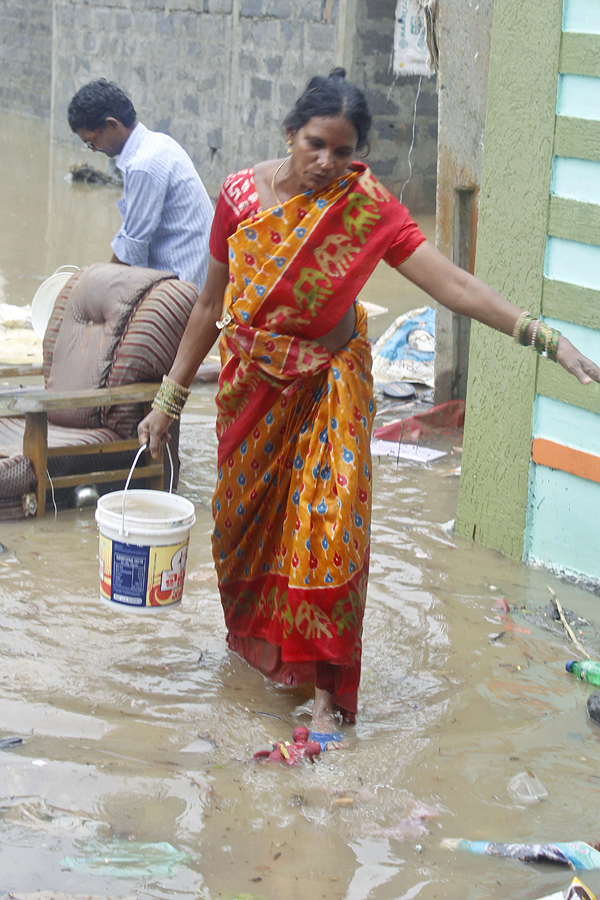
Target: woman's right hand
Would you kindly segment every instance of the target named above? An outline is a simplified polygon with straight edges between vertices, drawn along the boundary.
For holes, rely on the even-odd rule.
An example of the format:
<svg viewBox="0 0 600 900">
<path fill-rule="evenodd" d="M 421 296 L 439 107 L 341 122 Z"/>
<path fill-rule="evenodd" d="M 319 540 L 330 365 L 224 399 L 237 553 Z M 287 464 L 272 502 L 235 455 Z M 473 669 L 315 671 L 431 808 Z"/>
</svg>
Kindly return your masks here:
<svg viewBox="0 0 600 900">
<path fill-rule="evenodd" d="M 157 459 L 159 456 L 163 447 L 170 438 L 169 429 L 174 419 L 170 416 L 157 409 L 152 409 L 148 415 L 138 424 L 138 435 L 140 447 L 148 444 L 152 458 Z"/>
</svg>

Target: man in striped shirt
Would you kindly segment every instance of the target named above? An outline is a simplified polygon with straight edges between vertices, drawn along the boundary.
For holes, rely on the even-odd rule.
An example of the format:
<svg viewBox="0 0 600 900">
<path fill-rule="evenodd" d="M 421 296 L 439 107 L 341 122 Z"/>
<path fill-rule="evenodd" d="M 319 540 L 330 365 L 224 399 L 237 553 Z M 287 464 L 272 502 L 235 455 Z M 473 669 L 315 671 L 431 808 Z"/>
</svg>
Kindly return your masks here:
<svg viewBox="0 0 600 900">
<path fill-rule="evenodd" d="M 189 156 L 174 139 L 162 133 L 149 131 L 137 118 L 133 104 L 116 84 L 101 79 L 84 85 L 72 98 L 68 112 L 69 125 L 89 149 L 115 159 L 116 165 L 123 173 L 124 195 L 117 205 L 122 219 L 122 226 L 112 240 L 113 262 L 174 272 L 182 280 L 195 283 L 201 290 L 205 280 L 208 264 L 208 241 L 213 215 L 213 208 L 203 184 Z"/>
</svg>

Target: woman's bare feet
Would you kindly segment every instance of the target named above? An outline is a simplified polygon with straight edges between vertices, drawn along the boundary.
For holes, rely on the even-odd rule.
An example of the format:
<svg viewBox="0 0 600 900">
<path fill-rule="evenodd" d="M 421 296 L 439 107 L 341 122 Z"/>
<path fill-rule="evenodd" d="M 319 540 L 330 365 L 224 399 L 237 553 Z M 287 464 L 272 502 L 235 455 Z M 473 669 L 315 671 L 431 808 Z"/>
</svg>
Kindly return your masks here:
<svg viewBox="0 0 600 900">
<path fill-rule="evenodd" d="M 315 696 L 311 726 L 311 731 L 323 734 L 327 734 L 338 731 L 340 723 L 339 714 L 334 707 L 332 695 L 328 692 L 322 689 L 315 688 Z M 327 745 L 326 749 L 338 749 L 342 747 L 342 743 L 338 741 L 330 741 Z"/>
</svg>

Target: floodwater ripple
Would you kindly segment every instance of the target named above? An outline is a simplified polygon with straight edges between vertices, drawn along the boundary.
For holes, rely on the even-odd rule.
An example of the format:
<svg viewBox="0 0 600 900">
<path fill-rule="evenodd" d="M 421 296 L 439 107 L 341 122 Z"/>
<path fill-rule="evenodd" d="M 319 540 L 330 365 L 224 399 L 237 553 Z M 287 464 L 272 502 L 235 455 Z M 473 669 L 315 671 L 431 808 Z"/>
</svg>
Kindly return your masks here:
<svg viewBox="0 0 600 900">
<path fill-rule="evenodd" d="M 450 851 L 440 845 L 443 837 L 525 841 L 597 839 L 600 798 L 600 731 L 585 713 L 590 687 L 564 672 L 564 662 L 575 654 L 563 631 L 544 615 L 551 585 L 565 608 L 583 616 L 580 639 L 599 658 L 597 598 L 541 570 L 528 568 L 451 533 L 457 498 L 460 434 L 435 442 L 448 455 L 425 465 L 387 458 L 375 459 L 371 571 L 363 643 L 363 672 L 357 726 L 346 728 L 347 750 L 325 753 L 315 764 L 292 768 L 253 761 L 252 754 L 271 739 L 289 739 L 294 726 L 310 719 L 309 692 L 272 685 L 226 650 L 222 615 L 211 557 L 211 506 L 215 475 L 214 387 L 195 388 L 182 421 L 180 491 L 197 506 L 182 605 L 153 615 L 131 615 L 99 600 L 96 526 L 92 510 L 63 510 L 39 520 L 2 524 L 0 538 L 8 550 L 0 559 L 0 737 L 20 735 L 24 743 L 0 750 L 0 887 L 17 893 L 45 890 L 120 898 L 226 898 L 362 900 L 530 900 L 567 887 L 569 871 Z M 0 154 L 15 176 L 6 180 L 7 201 L 19 217 L 0 218 L 0 279 L 8 302 L 26 304 L 43 277 L 63 263 L 85 264 L 109 257 L 109 242 L 116 225 L 115 192 L 70 185 L 63 179 L 70 163 L 80 160 L 80 148 L 49 147 L 45 125 L 3 115 Z M 388 320 L 373 319 L 372 331 L 423 300 L 392 273 L 378 272 L 375 302 L 390 306 Z M 532 771 L 545 786 L 549 798 L 529 805 L 518 804 L 506 786 L 521 771 Z M 157 871 L 157 846 L 167 844 L 178 857 L 169 875 Z M 135 874 L 120 878 L 114 859 L 121 855 Z M 589 872 L 583 880 L 598 894 L 600 872 Z M 114 863 L 93 867 L 97 855 Z M 393 404 L 381 405 L 387 417 L 394 415 Z M 511 610 L 495 608 L 501 596 Z"/>
</svg>

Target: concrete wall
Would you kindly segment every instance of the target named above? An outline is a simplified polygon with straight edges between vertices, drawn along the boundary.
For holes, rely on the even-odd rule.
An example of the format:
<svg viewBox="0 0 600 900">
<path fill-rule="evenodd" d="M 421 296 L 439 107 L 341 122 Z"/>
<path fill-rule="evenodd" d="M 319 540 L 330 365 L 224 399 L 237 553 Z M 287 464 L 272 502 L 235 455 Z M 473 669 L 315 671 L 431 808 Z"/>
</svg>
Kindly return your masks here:
<svg viewBox="0 0 600 900">
<path fill-rule="evenodd" d="M 441 3 L 438 16 L 438 33 L 440 52 L 437 175 L 436 247 L 448 258 L 470 272 L 474 272 L 479 199 L 482 172 L 489 58 L 494 0 L 480 0 L 475 4 L 460 1 Z M 435 399 L 437 403 L 466 396 L 470 329 L 470 320 L 452 313 L 438 304 L 436 308 Z"/>
<path fill-rule="evenodd" d="M 377 118 L 370 160 L 389 188 L 398 194 L 409 173 L 408 160 L 417 78 L 392 81 L 391 60 L 395 0 L 221 0 L 11 0 L 0 0 L 4 14 L 0 19 L 0 51 L 5 56 L 0 88 L 3 108 L 51 118 L 53 138 L 64 143 L 72 141 L 65 116 L 70 98 L 81 85 L 99 76 L 117 81 L 131 96 L 140 118 L 149 127 L 167 132 L 186 147 L 213 197 L 227 172 L 284 152 L 281 122 L 312 73 L 326 73 L 338 63 L 367 91 Z M 416 211 L 434 210 L 437 119 L 437 99 L 434 80 L 423 79 L 417 114 L 415 145 L 412 152 L 413 174 L 403 198 Z M 27 53 L 14 42 L 14 34 L 23 32 Z M 37 46 L 43 33 L 44 47 Z"/>
<path fill-rule="evenodd" d="M 507 298 L 536 315 L 540 313 L 551 173 L 562 6 L 562 0 L 495 0 L 489 74 L 484 156 L 477 244 L 476 274 Z M 533 410 L 536 388 L 536 355 L 530 350 L 516 346 L 508 337 L 472 323 L 463 459 L 456 526 L 458 532 L 520 559 L 523 553 Z"/>
<path fill-rule="evenodd" d="M 51 100 L 52 7 L 52 0 L 0 0 L 0 108 L 27 115 L 46 119 L 50 118 Z"/>
<path fill-rule="evenodd" d="M 587 356 L 600 363 L 600 72 L 600 3 L 586 0 L 495 0 L 476 273 L 514 302 L 555 327 Z M 583 385 L 560 366 L 477 324 L 472 333 L 463 460 L 456 531 L 504 552 L 584 580 L 588 584 L 600 585 L 600 535 L 597 524 L 600 495 L 600 384 Z"/>
</svg>

